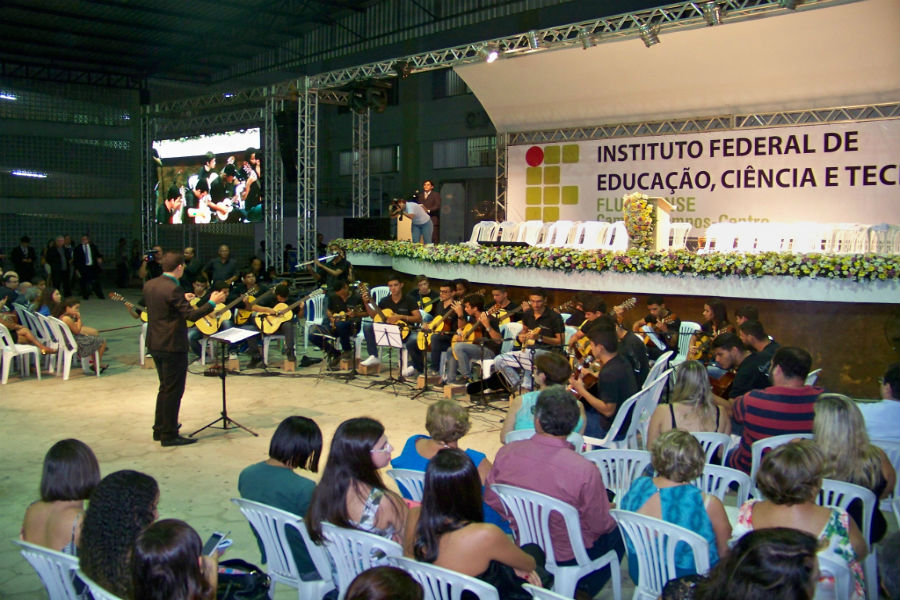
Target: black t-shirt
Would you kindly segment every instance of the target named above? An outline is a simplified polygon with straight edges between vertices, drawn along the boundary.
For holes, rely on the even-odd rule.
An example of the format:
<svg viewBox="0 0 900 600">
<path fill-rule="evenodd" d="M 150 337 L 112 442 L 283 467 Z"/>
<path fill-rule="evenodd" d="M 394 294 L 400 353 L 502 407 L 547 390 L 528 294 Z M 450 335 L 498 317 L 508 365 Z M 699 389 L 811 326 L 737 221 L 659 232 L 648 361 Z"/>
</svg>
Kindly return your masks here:
<svg viewBox="0 0 900 600">
<path fill-rule="evenodd" d="M 338 256 L 331 260 L 324 263 L 329 269 L 341 271 L 338 275 L 333 275 L 320 268 L 316 272 L 322 279 L 329 290 L 337 289 L 339 283 L 348 282 L 349 278 L 349 273 L 351 265 L 345 257 Z"/>
<path fill-rule="evenodd" d="M 378 304 L 378 307 L 383 310 L 390 309 L 394 314 L 401 315 L 410 315 L 419 308 L 416 303 L 407 296 L 402 296 L 398 302 L 395 302 L 389 294 L 382 299 Z"/>
<path fill-rule="evenodd" d="M 447 325 L 442 325 L 440 329 L 445 330 L 449 334 L 455 333 L 458 328 L 459 321 L 459 317 L 455 310 L 453 310 L 449 307 L 444 307 L 441 302 L 434 303 L 434 313 L 435 317 L 444 317 L 446 313 L 446 316 L 443 322 Z M 441 333 L 441 331 L 437 331 L 434 333 Z"/>
<path fill-rule="evenodd" d="M 636 382 L 638 386 L 643 386 L 649 372 L 649 359 L 647 348 L 642 341 L 633 332 L 628 332 L 619 342 L 619 351 L 630 364 L 635 373 Z"/>
<path fill-rule="evenodd" d="M 632 367 L 625 358 L 618 354 L 605 364 L 598 375 L 598 381 L 590 392 L 605 403 L 612 403 L 617 406 L 616 413 L 609 417 L 599 414 L 602 427 L 606 432 L 610 428 L 620 406 L 629 398 L 639 390 Z M 628 426 L 628 419 L 621 426 L 620 433 L 624 433 Z M 597 412 L 594 408 L 586 404 L 585 410 Z"/>
<path fill-rule="evenodd" d="M 573 307 L 569 311 L 570 317 L 565 321 L 565 325 L 576 327 L 580 327 L 585 320 L 585 313 L 581 310 Z"/>
<path fill-rule="evenodd" d="M 761 357 L 759 353 L 755 354 L 751 353 L 745 358 L 737 368 L 735 372 L 735 376 L 729 394 L 729 398 L 735 398 L 755 389 L 762 389 L 769 386 L 768 369 L 769 362 L 763 356 Z"/>
<path fill-rule="evenodd" d="M 484 330 L 484 326 L 478 321 L 475 326 L 475 330 L 481 333 L 484 341 L 484 347 L 491 350 L 495 355 L 500 353 L 500 349 L 502 344 L 502 339 L 494 339 Z M 489 315 L 488 319 L 492 330 L 496 331 L 500 331 L 499 319 L 495 316 Z M 467 324 L 471 322 L 475 322 L 474 318 L 464 314 L 463 318 L 458 323 L 458 329 L 464 329 Z"/>
<path fill-rule="evenodd" d="M 357 294 L 351 294 L 345 302 L 337 293 L 329 293 L 328 298 L 327 308 L 332 314 L 332 315 L 343 312 L 348 312 L 354 308 L 358 308 L 362 305 L 362 301 Z"/>
<path fill-rule="evenodd" d="M 519 310 L 517 312 L 510 314 L 510 311 L 516 310 L 520 305 L 510 301 L 504 306 L 496 309 L 497 304 L 493 303 L 488 307 L 486 309 L 489 313 L 496 312 L 500 310 L 506 311 L 510 321 L 513 322 L 520 322 L 523 317 L 523 311 Z"/>
<path fill-rule="evenodd" d="M 537 327 L 541 328 L 540 336 L 546 337 L 550 337 L 564 332 L 564 326 L 560 314 L 549 308 L 545 308 L 544 312 L 540 316 L 536 318 L 532 309 L 525 310 L 522 317 L 522 324 L 529 329 L 533 329 Z M 545 350 L 552 347 L 542 342 L 537 342 L 534 346 Z M 564 343 L 561 335 L 560 340 L 560 344 Z"/>
<path fill-rule="evenodd" d="M 440 303 L 439 294 L 430 290 L 424 295 L 420 293 L 418 289 L 416 289 L 407 294 L 407 297 L 417 304 L 418 307 L 421 312 L 430 314 L 435 316 L 440 313 L 438 306 Z"/>
</svg>

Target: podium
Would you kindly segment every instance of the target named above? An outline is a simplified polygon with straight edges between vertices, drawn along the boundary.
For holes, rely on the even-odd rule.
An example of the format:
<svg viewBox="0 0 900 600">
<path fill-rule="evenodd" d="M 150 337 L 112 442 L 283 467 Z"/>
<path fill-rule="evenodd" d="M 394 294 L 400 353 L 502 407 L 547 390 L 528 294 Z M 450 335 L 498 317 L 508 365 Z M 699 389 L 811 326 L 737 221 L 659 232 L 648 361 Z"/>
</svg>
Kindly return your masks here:
<svg viewBox="0 0 900 600">
<path fill-rule="evenodd" d="M 656 251 L 669 248 L 670 244 L 669 240 L 671 223 L 670 213 L 676 208 L 664 198 L 660 197 L 648 198 L 653 207 L 653 213 L 655 220 L 655 233 L 652 250 Z"/>
<path fill-rule="evenodd" d="M 411 241 L 412 237 L 411 233 L 412 219 L 406 216 L 397 218 L 397 241 Z"/>
</svg>

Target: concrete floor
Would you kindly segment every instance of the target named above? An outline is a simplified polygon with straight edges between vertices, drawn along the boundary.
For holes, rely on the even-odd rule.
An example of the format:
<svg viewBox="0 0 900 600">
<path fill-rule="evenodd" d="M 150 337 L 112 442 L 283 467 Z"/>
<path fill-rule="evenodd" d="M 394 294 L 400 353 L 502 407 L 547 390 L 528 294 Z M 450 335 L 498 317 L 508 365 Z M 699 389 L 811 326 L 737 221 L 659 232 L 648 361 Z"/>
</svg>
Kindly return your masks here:
<svg viewBox="0 0 900 600">
<path fill-rule="evenodd" d="M 248 524 L 230 498 L 237 496 L 237 478 L 243 467 L 266 458 L 269 440 L 280 420 L 295 413 L 315 419 L 324 433 L 326 449 L 338 424 L 349 417 L 369 416 L 382 420 L 398 455 L 408 436 L 423 432 L 426 406 L 441 397 L 438 391 L 412 401 L 409 393 L 364 389 L 374 378 L 362 377 L 349 384 L 327 377 L 319 378 L 319 365 L 298 370 L 296 374 L 270 377 L 235 376 L 227 378 L 228 415 L 259 434 L 258 438 L 240 429 L 203 431 L 196 445 L 165 449 L 150 440 L 157 383 L 156 371 L 139 367 L 138 340 L 140 329 L 121 304 L 108 300 L 90 299 L 80 307 L 85 323 L 99 329 L 125 328 L 107 332 L 109 369 L 99 378 L 74 367 L 69 382 L 45 373 L 42 382 L 11 376 L 8 384 L 0 388 L 0 416 L 3 458 L 0 467 L 0 539 L 18 539 L 24 508 L 37 498 L 43 455 L 56 440 L 72 437 L 82 440 L 96 452 L 103 475 L 122 469 L 136 469 L 156 477 L 161 490 L 159 516 L 184 519 L 205 538 L 214 530 L 230 530 L 234 543 L 225 558 L 240 557 L 259 565 L 260 556 Z M 221 409 L 221 384 L 219 378 L 189 375 L 180 415 L 183 433 L 190 433 L 218 417 Z M 12 542 L 0 543 L 0 598 L 19 599 L 47 598 L 40 581 Z M 471 430 L 461 443 L 493 456 L 500 447 L 498 431 L 505 414 L 501 409 L 471 413 Z M 296 598 L 296 591 L 279 585 L 276 598 Z M 623 567 L 623 598 L 631 595 L 633 587 Z M 609 586 L 598 597 L 611 598 Z M 202 371 L 197 362 L 189 370 Z M 297 343 L 302 354 L 302 336 Z"/>
</svg>

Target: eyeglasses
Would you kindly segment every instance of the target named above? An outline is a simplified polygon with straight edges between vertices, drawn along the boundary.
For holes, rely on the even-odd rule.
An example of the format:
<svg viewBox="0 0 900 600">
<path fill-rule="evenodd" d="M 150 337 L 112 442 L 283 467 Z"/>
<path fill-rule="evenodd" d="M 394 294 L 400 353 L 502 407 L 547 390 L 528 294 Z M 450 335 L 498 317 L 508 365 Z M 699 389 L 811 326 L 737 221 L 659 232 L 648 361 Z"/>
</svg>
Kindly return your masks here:
<svg viewBox="0 0 900 600">
<path fill-rule="evenodd" d="M 370 450 L 370 453 L 375 453 L 384 452 L 389 453 L 393 451 L 393 448 L 389 442 L 386 442 L 384 446 L 381 448 L 374 448 Z"/>
</svg>

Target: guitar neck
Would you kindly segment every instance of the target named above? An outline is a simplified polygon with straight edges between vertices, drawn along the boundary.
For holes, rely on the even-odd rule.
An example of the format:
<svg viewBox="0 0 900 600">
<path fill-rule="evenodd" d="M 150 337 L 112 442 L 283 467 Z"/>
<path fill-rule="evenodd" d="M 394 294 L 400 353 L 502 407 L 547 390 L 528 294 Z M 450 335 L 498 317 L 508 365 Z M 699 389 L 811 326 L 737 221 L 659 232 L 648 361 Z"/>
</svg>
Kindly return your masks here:
<svg viewBox="0 0 900 600">
<path fill-rule="evenodd" d="M 237 305 L 239 303 L 243 301 L 248 297 L 253 294 L 256 290 L 249 290 L 242 294 L 237 298 L 223 307 L 222 309 L 215 311 L 215 314 L 221 314 Z"/>
<path fill-rule="evenodd" d="M 282 316 L 292 311 L 299 306 L 315 296 L 319 295 L 322 292 L 319 290 L 300 299 L 294 303 L 276 313 L 278 316 Z"/>
</svg>

